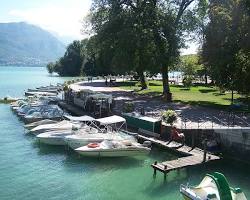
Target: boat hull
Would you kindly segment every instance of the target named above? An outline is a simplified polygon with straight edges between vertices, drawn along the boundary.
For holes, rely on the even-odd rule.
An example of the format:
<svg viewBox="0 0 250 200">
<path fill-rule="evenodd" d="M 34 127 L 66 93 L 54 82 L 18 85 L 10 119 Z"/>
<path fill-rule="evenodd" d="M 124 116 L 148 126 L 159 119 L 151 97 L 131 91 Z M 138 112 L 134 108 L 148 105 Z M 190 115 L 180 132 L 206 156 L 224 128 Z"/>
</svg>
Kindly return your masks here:
<svg viewBox="0 0 250 200">
<path fill-rule="evenodd" d="M 101 138 L 93 138 L 91 139 L 65 139 L 66 143 L 69 147 L 73 149 L 77 149 L 78 148 L 86 145 L 90 143 L 99 142 L 101 142 L 105 139 Z"/>
<path fill-rule="evenodd" d="M 24 117 L 23 119 L 25 123 L 25 124 L 32 123 L 42 120 L 47 119 L 58 121 L 61 120 L 61 117 L 56 117 L 48 118 L 44 117 L 46 118 L 28 118 Z"/>
<path fill-rule="evenodd" d="M 30 130 L 40 125 L 51 124 L 58 123 L 58 121 L 47 119 L 43 120 L 41 120 L 36 122 L 24 125 L 24 127 Z"/>
<path fill-rule="evenodd" d="M 139 149 L 133 150 L 121 150 L 115 149 L 115 151 L 109 150 L 101 150 L 91 151 L 85 150 L 87 151 L 75 150 L 81 155 L 91 157 L 123 157 L 140 156 L 145 156 L 149 154 L 149 150 L 137 150 Z"/>
<path fill-rule="evenodd" d="M 66 145 L 66 142 L 64 141 L 64 137 L 62 136 L 58 137 L 38 137 L 39 142 L 49 145 L 57 145 L 59 146 Z"/>
</svg>

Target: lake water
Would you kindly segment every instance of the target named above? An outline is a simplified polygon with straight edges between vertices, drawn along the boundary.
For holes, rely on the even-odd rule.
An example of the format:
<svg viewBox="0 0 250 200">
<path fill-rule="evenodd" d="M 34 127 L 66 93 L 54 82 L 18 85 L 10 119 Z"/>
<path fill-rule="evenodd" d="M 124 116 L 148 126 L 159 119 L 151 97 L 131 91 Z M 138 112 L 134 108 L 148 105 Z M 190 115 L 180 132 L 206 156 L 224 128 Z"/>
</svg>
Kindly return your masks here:
<svg viewBox="0 0 250 200">
<path fill-rule="evenodd" d="M 66 80 L 69 80 L 73 78 L 65 77 L 63 78 L 56 75 L 51 76 L 53 75 L 48 74 L 46 68 L 42 67 L 8 67 L 0 66 L 0 98 L 8 95 L 14 97 L 21 97 L 26 89 L 29 88 L 35 88 L 41 86 L 49 85 L 51 84 L 62 83 Z"/>
<path fill-rule="evenodd" d="M 12 112 L 8 105 L 0 104 L 0 200 L 93 200 L 99 199 L 104 200 L 173 200 L 182 199 L 179 193 L 179 186 L 188 182 L 192 184 L 197 184 L 207 172 L 218 171 L 224 173 L 232 186 L 240 186 L 248 197 L 250 197 L 250 171 L 249 166 L 233 161 L 220 161 L 203 165 L 180 170 L 179 172 L 172 172 L 168 174 L 165 182 L 162 174 L 158 173 L 155 179 L 153 177 L 153 171 L 150 165 L 156 160 L 160 161 L 177 158 L 176 156 L 159 149 L 154 149 L 148 157 L 132 158 L 94 159 L 79 157 L 74 151 L 69 151 L 63 147 L 61 148 L 43 145 L 39 146 L 35 138 L 24 133 L 23 124 Z M 50 77 L 44 68 L 34 68 L 0 67 L 0 96 L 6 96 L 7 91 L 9 95 L 16 96 L 20 96 L 26 88 L 60 82 L 65 80 L 59 77 Z"/>
</svg>

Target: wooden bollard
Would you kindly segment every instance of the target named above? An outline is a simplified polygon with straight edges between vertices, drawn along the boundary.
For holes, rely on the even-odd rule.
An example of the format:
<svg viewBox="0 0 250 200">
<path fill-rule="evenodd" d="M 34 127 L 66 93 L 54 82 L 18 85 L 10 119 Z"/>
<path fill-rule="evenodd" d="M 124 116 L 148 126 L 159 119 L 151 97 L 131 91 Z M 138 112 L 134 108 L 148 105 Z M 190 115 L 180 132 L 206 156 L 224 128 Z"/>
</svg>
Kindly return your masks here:
<svg viewBox="0 0 250 200">
<path fill-rule="evenodd" d="M 166 173 L 167 167 L 167 165 L 164 165 L 164 180 L 166 180 L 167 172 Z"/>
<path fill-rule="evenodd" d="M 192 133 L 192 148 L 196 147 L 195 146 L 195 136 L 193 131 Z"/>
<path fill-rule="evenodd" d="M 206 162 L 207 148 L 207 139 L 205 139 L 204 142 L 203 147 L 204 145 L 204 151 L 203 158 L 203 162 Z"/>
<path fill-rule="evenodd" d="M 156 177 L 156 168 L 154 166 L 154 172 L 153 176 Z M 155 160 L 154 165 L 157 165 L 157 161 L 156 162 Z"/>
</svg>

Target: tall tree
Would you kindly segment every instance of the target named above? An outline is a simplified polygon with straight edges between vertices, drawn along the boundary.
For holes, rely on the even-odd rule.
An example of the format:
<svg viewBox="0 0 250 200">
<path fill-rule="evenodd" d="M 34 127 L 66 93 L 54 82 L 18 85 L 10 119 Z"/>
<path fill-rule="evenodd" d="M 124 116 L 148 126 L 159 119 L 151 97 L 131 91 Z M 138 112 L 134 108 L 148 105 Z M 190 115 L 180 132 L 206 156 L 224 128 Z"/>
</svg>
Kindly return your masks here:
<svg viewBox="0 0 250 200">
<path fill-rule="evenodd" d="M 160 21 L 162 22 L 158 30 L 160 30 L 156 36 L 156 43 L 159 48 L 159 52 L 161 63 L 160 65 L 162 74 L 163 82 L 163 94 L 167 100 L 171 100 L 171 94 L 169 84 L 168 73 L 169 69 L 174 63 L 178 61 L 180 48 L 184 46 L 184 41 L 183 34 L 194 30 L 195 26 L 194 26 L 197 22 L 194 17 L 196 11 L 204 9 L 206 4 L 206 0 L 176 0 L 172 1 L 164 1 L 164 15 L 162 16 Z"/>
<path fill-rule="evenodd" d="M 206 30 L 206 38 L 203 47 L 203 58 L 206 63 L 211 66 L 211 75 L 217 85 L 222 88 L 228 89 L 232 91 L 232 104 L 233 102 L 233 91 L 248 93 L 250 91 L 245 81 L 249 78 L 249 61 L 248 63 L 250 49 L 249 46 L 249 14 L 245 0 L 226 0 L 222 1 L 212 0 L 210 2 L 209 19 L 210 21 Z"/>
<path fill-rule="evenodd" d="M 92 29 L 98 39 L 98 47 L 99 51 L 98 60 L 105 61 L 106 57 L 108 62 L 102 63 L 111 66 L 113 70 L 118 71 L 124 65 L 123 69 L 128 71 L 131 70 L 137 71 L 140 76 L 142 88 L 146 88 L 147 86 L 145 81 L 144 72 L 147 71 L 155 73 L 161 71 L 163 79 L 163 94 L 169 99 L 170 92 L 168 80 L 168 75 L 169 67 L 173 65 L 179 58 L 179 50 L 183 44 L 183 39 L 182 34 L 189 29 L 190 23 L 188 19 L 192 16 L 192 8 L 190 5 L 194 2 L 206 1 L 204 0 L 148 0 L 108 0 L 104 1 L 100 0 L 94 0 L 92 4 L 90 22 Z"/>
</svg>

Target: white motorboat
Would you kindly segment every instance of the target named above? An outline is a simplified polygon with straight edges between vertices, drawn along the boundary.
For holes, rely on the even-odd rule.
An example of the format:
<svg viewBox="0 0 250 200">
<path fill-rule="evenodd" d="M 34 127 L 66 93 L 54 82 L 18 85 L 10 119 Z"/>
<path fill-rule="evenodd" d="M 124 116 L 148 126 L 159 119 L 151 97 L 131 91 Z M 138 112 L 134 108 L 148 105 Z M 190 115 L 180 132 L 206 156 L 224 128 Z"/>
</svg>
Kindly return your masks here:
<svg viewBox="0 0 250 200">
<path fill-rule="evenodd" d="M 38 89 L 28 89 L 27 92 L 43 92 L 56 93 L 57 95 L 58 91 L 57 89 L 44 88 L 40 88 Z"/>
<path fill-rule="evenodd" d="M 139 156 L 143 156 L 148 155 L 151 149 L 141 144 L 136 142 L 126 141 L 112 141 L 106 140 L 100 143 L 89 143 L 88 145 L 75 149 L 75 151 L 84 156 L 99 157 L 118 157 Z"/>
<path fill-rule="evenodd" d="M 58 120 L 62 118 L 64 112 L 58 107 L 59 108 L 49 108 L 45 110 L 42 110 L 37 112 L 33 112 L 33 113 L 29 115 L 25 115 L 24 117 L 24 121 L 27 123 L 31 123 L 37 121 L 45 119 Z"/>
<path fill-rule="evenodd" d="M 42 133 L 42 132 L 53 131 L 70 130 L 74 129 L 74 126 L 77 130 L 78 129 L 83 125 L 81 124 L 88 123 L 92 123 L 95 119 L 89 116 L 84 116 L 76 117 L 65 115 L 63 117 L 68 119 L 70 120 L 65 120 L 52 124 L 46 124 L 40 125 L 32 129 L 31 130 L 30 132 L 36 135 Z"/>
<path fill-rule="evenodd" d="M 42 120 L 35 122 L 24 125 L 24 127 L 28 129 L 32 129 L 40 125 L 45 125 L 58 123 L 58 121 L 47 119 L 43 119 L 45 120 Z"/>
<path fill-rule="evenodd" d="M 125 125 L 126 125 L 126 120 L 123 118 L 119 116 L 114 115 L 109 117 L 97 119 L 96 118 L 95 122 L 99 123 L 99 132 L 94 134 L 90 132 L 89 134 L 81 134 L 79 135 L 77 134 L 64 137 L 69 147 L 73 149 L 79 148 L 79 147 L 87 145 L 88 143 L 101 142 L 105 140 L 115 140 L 120 141 L 125 140 L 136 141 L 135 137 L 126 133 L 120 129 Z"/>
<path fill-rule="evenodd" d="M 51 131 L 39 134 L 36 136 L 39 141 L 39 142 L 50 145 L 66 145 L 66 143 L 64 139 L 65 136 L 73 134 L 72 130 L 62 130 L 60 131 Z"/>
<path fill-rule="evenodd" d="M 75 134 L 80 135 L 89 134 L 91 130 L 91 133 L 97 133 L 98 131 L 98 130 L 92 127 L 87 126 L 89 125 L 85 125 L 78 130 L 67 130 L 53 131 L 42 133 L 36 136 L 39 140 L 40 142 L 51 145 L 65 145 L 67 144 L 65 138 L 66 136 L 75 135 Z"/>
<path fill-rule="evenodd" d="M 14 102 L 13 101 L 10 105 L 13 111 L 14 110 L 15 111 L 16 110 L 22 106 L 22 105 L 27 104 L 27 101 L 26 101 L 22 99 L 21 99 L 19 100 L 18 100 Z"/>
<path fill-rule="evenodd" d="M 207 199 L 216 200 L 247 200 L 247 199 L 244 194 L 240 188 L 231 188 L 228 183 L 227 180 L 223 174 L 216 172 L 212 173 L 210 173 L 205 176 L 199 185 L 194 187 L 186 185 L 181 185 L 180 188 L 180 192 L 185 200 L 209 200 Z"/>
<path fill-rule="evenodd" d="M 52 124 L 45 124 L 39 125 L 36 127 L 30 130 L 31 133 L 35 135 L 37 135 L 43 132 L 53 131 L 68 130 L 72 130 L 73 126 L 73 123 L 72 122 L 67 120 L 65 120 Z M 75 125 L 77 126 L 76 123 Z"/>
<path fill-rule="evenodd" d="M 38 92 L 40 91 L 32 92 L 27 92 L 29 91 L 25 92 L 25 96 L 32 96 L 36 95 L 41 96 L 53 96 L 57 93 L 49 92 Z"/>
<path fill-rule="evenodd" d="M 66 142 L 70 148 L 71 147 L 73 149 L 80 148 L 78 147 L 84 146 L 90 143 L 101 142 L 105 140 L 112 140 L 121 141 L 125 140 L 132 141 L 136 141 L 135 137 L 129 135 L 121 131 L 119 132 L 111 132 L 103 133 L 97 132 L 99 133 L 92 133 L 91 131 L 87 134 L 80 134 L 70 135 L 65 137 Z"/>
</svg>

